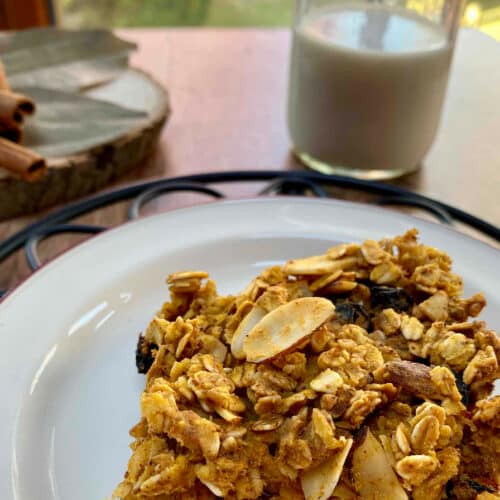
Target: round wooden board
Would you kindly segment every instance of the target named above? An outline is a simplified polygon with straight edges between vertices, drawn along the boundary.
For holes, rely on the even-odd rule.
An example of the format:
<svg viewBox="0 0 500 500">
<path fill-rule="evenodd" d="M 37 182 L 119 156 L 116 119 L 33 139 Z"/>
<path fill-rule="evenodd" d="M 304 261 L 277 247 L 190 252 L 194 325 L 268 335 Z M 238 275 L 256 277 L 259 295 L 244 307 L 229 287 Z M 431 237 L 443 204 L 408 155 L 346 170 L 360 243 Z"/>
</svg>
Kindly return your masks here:
<svg viewBox="0 0 500 500">
<path fill-rule="evenodd" d="M 100 145 L 82 153 L 56 158 L 47 158 L 48 168 L 47 174 L 37 182 L 29 183 L 13 177 L 2 170 L 0 177 L 0 220 L 16 216 L 40 211 L 58 203 L 66 202 L 93 192 L 122 176 L 141 163 L 152 151 L 156 145 L 162 128 L 169 116 L 170 110 L 168 93 L 161 85 L 144 72 L 136 69 L 129 69 L 121 76 L 112 82 L 86 92 L 88 96 L 110 101 L 116 104 L 131 107 L 131 100 L 134 109 L 146 111 L 148 115 L 143 124 L 117 139 Z M 132 92 L 135 99 L 130 98 Z"/>
</svg>

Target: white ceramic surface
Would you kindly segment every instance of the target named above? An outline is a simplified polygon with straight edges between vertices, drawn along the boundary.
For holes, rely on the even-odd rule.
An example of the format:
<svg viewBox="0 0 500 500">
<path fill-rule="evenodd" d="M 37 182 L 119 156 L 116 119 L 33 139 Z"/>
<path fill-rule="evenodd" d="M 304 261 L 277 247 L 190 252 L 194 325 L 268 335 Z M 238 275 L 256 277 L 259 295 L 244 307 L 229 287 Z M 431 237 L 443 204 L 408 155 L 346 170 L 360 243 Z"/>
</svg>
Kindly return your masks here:
<svg viewBox="0 0 500 500">
<path fill-rule="evenodd" d="M 209 204 L 150 217 L 107 232 L 79 246 L 43 268 L 0 303 L 0 499 L 5 500 L 99 500 L 109 496 L 124 472 L 129 455 L 129 429 L 139 417 L 139 396 L 145 380 L 135 370 L 134 352 L 137 336 L 167 296 L 164 278 L 168 273 L 183 269 L 205 269 L 216 279 L 222 293 L 237 292 L 263 268 L 286 259 L 317 253 L 338 242 L 353 241 L 399 234 L 414 226 L 420 229 L 423 241 L 446 250 L 455 260 L 455 270 L 464 276 L 466 292 L 485 291 L 490 305 L 483 316 L 494 329 L 500 326 L 500 296 L 496 279 L 499 251 L 447 228 L 382 209 L 334 201 L 275 198 Z"/>
</svg>

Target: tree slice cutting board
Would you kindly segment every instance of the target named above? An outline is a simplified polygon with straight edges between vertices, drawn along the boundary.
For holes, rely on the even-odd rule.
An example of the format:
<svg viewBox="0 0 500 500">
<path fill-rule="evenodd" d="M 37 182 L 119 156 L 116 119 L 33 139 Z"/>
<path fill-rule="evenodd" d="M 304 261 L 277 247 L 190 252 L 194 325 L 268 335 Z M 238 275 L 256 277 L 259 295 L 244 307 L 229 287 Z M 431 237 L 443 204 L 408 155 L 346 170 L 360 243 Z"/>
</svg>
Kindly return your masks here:
<svg viewBox="0 0 500 500">
<path fill-rule="evenodd" d="M 120 106 L 137 113 L 130 120 L 117 118 L 116 127 L 108 122 L 107 128 L 103 127 L 102 136 L 88 138 L 88 147 L 81 141 L 71 143 L 71 130 L 77 135 L 78 127 L 87 127 L 99 133 L 99 113 L 105 114 L 106 109 L 97 109 L 97 113 L 90 113 L 94 122 L 82 122 L 81 116 L 73 116 L 69 113 L 63 126 L 52 123 L 50 102 L 45 106 L 41 105 L 35 118 L 40 122 L 27 125 L 22 144 L 39 152 L 47 158 L 48 173 L 37 182 L 29 183 L 16 178 L 0 168 L 0 219 L 36 212 L 58 203 L 66 202 L 93 192 L 122 176 L 141 163 L 153 151 L 162 128 L 170 114 L 169 98 L 165 89 L 147 74 L 136 69 L 129 69 L 113 81 L 86 91 L 82 95 L 96 99 Z M 50 99 L 50 91 L 39 90 L 43 98 Z M 70 132 L 66 138 L 65 129 Z"/>
</svg>

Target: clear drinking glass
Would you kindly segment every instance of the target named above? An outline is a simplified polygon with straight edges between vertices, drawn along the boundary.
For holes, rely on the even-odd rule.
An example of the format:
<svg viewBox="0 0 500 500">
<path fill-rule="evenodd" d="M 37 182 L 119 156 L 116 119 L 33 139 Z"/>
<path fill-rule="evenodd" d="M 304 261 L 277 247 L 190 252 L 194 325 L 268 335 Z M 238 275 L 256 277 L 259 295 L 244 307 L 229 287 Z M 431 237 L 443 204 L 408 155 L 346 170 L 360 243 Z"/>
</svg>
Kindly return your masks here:
<svg viewBox="0 0 500 500">
<path fill-rule="evenodd" d="M 297 0 L 290 68 L 288 124 L 295 154 L 309 167 L 324 173 L 338 173 L 366 179 L 383 179 L 396 177 L 417 169 L 433 142 L 439 123 L 456 35 L 462 8 L 462 0 L 383 0 L 379 1 L 319 0 Z"/>
</svg>

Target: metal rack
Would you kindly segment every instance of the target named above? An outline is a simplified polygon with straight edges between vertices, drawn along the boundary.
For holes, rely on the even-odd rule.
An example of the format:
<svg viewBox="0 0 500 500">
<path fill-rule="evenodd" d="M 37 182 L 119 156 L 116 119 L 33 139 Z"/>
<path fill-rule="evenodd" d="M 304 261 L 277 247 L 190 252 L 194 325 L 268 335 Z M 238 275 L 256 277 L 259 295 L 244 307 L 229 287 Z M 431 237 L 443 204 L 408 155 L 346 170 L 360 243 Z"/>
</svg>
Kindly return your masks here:
<svg viewBox="0 0 500 500">
<path fill-rule="evenodd" d="M 125 200 L 131 200 L 127 214 L 129 220 L 138 218 L 144 205 L 157 197 L 183 191 L 202 193 L 216 199 L 226 198 L 226 195 L 211 185 L 240 182 L 267 182 L 265 188 L 260 190 L 256 195 L 306 195 L 323 198 L 332 198 L 329 188 L 349 189 L 372 194 L 378 197 L 370 202 L 379 205 L 395 205 L 420 208 L 430 214 L 441 223 L 451 225 L 457 221 L 469 226 L 500 242 L 500 228 L 457 208 L 396 186 L 371 181 L 359 180 L 348 177 L 322 174 L 303 171 L 292 172 L 280 171 L 236 171 L 232 172 L 200 174 L 143 182 L 100 193 L 82 200 L 74 202 L 52 212 L 0 243 L 0 263 L 23 246 L 30 269 L 34 270 L 41 266 L 38 248 L 41 241 L 56 234 L 67 233 L 81 233 L 96 234 L 109 228 L 105 227 L 71 223 L 73 219 L 103 207 Z"/>
</svg>

